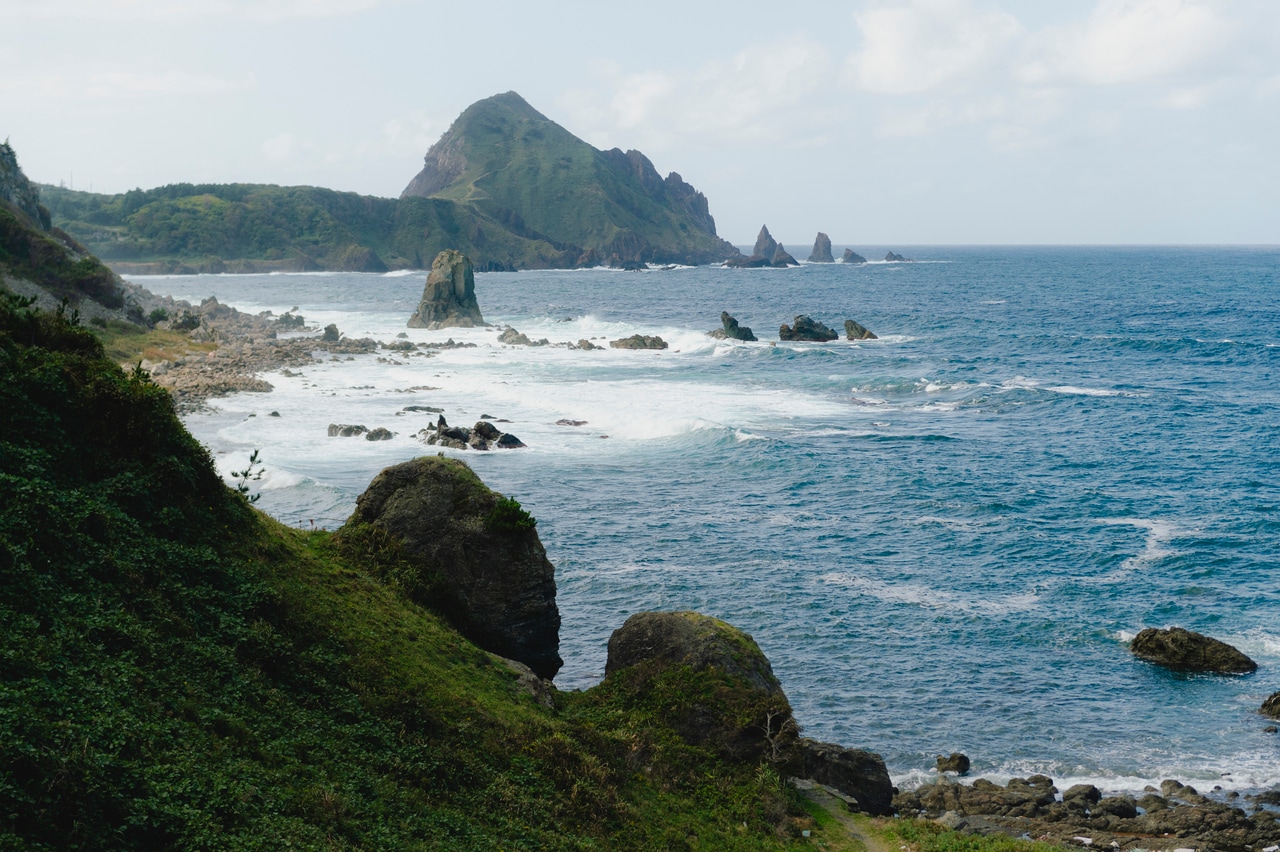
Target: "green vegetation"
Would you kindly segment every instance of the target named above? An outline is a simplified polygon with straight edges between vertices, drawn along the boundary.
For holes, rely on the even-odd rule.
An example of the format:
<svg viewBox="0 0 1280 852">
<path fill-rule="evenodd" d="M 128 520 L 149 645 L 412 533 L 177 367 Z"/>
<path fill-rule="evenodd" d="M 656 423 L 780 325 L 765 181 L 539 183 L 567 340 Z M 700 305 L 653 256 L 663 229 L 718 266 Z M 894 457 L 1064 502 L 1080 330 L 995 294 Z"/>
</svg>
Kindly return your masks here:
<svg viewBox="0 0 1280 852">
<path fill-rule="evenodd" d="M 981 836 L 965 834 L 947 829 L 935 822 L 926 820 L 867 820 L 891 848 L 900 847 L 908 848 L 913 852 L 1062 852 L 1063 847 L 1043 842 L 1017 839 L 1003 835 Z"/>
<path fill-rule="evenodd" d="M 499 532 L 508 531 L 517 532 L 534 529 L 537 521 L 528 512 L 523 509 L 518 501 L 509 497 L 500 497 L 486 519 L 486 528 L 492 531 Z"/>
<path fill-rule="evenodd" d="M 95 258 L 86 254 L 68 250 L 69 237 L 64 242 L 56 230 L 50 233 L 42 231 L 8 204 L 0 202 L 0 267 L 15 277 L 33 281 L 57 297 L 77 299 L 86 296 L 109 308 L 124 307 L 124 297 L 112 272 Z"/>
</svg>

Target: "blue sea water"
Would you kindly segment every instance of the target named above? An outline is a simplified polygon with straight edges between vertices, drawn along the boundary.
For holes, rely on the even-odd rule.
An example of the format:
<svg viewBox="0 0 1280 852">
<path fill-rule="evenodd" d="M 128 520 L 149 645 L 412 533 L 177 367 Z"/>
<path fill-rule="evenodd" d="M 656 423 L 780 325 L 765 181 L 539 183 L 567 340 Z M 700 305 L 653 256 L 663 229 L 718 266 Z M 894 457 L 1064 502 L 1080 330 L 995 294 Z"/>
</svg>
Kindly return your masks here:
<svg viewBox="0 0 1280 852">
<path fill-rule="evenodd" d="M 1280 683 L 1280 248 L 922 247 L 902 251 L 921 262 L 805 266 L 789 270 L 678 269 L 631 273 L 604 270 L 479 274 L 476 291 L 487 320 L 559 343 L 657 333 L 673 344 L 662 352 L 500 346 L 496 328 L 429 333 L 403 327 L 422 291 L 422 274 L 211 276 L 138 279 L 154 291 L 277 313 L 294 306 L 313 324 L 336 322 L 346 335 L 477 343 L 430 357 L 370 356 L 320 362 L 295 376 L 267 375 L 276 391 L 221 399 L 186 422 L 229 472 L 259 447 L 268 467 L 260 506 L 292 524 L 337 526 L 381 467 L 430 451 L 413 436 L 436 415 L 402 412 L 406 405 L 440 406 L 453 424 L 497 416 L 530 447 L 516 452 L 461 453 L 490 485 L 530 508 L 558 577 L 564 689 L 589 687 L 603 675 L 606 638 L 631 612 L 695 608 L 750 631 L 770 659 L 808 735 L 880 752 L 899 784 L 928 777 L 936 754 L 966 751 L 977 773 L 997 779 L 1034 772 L 1122 791 L 1172 777 L 1204 788 L 1251 789 L 1280 783 L 1280 736 L 1266 733 L 1257 707 Z M 1258 673 L 1240 678 L 1172 674 L 1131 658 L 1125 643 L 1142 628 L 1177 625 L 1231 641 L 1259 662 Z M 778 343 L 777 326 L 804 312 L 838 329 L 851 317 L 881 335 L 875 342 Z M 706 336 L 724 309 L 755 330 L 761 343 L 717 342 Z M 385 443 L 326 437 L 331 421 L 389 427 L 398 437 Z"/>
</svg>

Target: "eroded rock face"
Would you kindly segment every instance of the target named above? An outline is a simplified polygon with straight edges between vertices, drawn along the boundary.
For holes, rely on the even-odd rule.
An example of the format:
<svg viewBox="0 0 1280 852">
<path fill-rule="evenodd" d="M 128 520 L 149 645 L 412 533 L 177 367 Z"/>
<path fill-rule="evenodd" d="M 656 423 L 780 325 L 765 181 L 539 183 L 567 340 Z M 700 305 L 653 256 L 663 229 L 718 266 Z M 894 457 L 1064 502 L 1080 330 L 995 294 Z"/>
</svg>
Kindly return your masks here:
<svg viewBox="0 0 1280 852">
<path fill-rule="evenodd" d="M 799 266 L 798 261 L 789 253 L 785 249 L 781 244 L 778 244 L 771 258 L 771 265 L 776 267 Z"/>
<path fill-rule="evenodd" d="M 776 252 L 778 245 L 770 233 L 766 225 L 763 224 L 753 248 L 752 258 L 762 258 L 771 260 Z"/>
<path fill-rule="evenodd" d="M 524 663 L 540 677 L 552 679 L 563 663 L 558 653 L 559 617 L 553 567 L 547 558 L 530 518 L 509 504 L 499 505 L 501 495 L 489 490 L 463 462 L 429 455 L 384 469 L 357 500 L 355 511 L 340 533 L 355 536 L 370 526 L 385 532 L 398 544 L 417 576 L 401 579 L 410 598 L 444 613 L 466 637 L 488 651 Z"/>
<path fill-rule="evenodd" d="M 831 241 L 827 234 L 819 232 L 816 237 L 814 245 L 808 260 L 811 263 L 833 263 L 834 259 L 831 249 Z"/>
<path fill-rule="evenodd" d="M 722 621 L 694 612 L 646 612 L 633 615 L 609 638 L 605 680 L 610 687 L 645 701 L 659 700 L 668 705 L 673 729 L 689 744 L 710 746 L 732 759 L 757 760 L 763 757 L 783 761 L 797 736 L 788 701 L 772 671 L 770 663 L 749 635 Z"/>
<path fill-rule="evenodd" d="M 788 772 L 798 777 L 811 779 L 826 785 L 855 800 L 860 809 L 872 815 L 885 816 L 893 814 L 893 801 L 894 789 L 884 761 L 878 754 L 803 738 L 795 744 L 792 761 L 787 766 Z"/>
<path fill-rule="evenodd" d="M 434 260 L 426 282 L 420 304 L 408 322 L 408 327 L 415 328 L 438 329 L 452 327 L 476 327 L 485 325 L 475 295 L 473 266 L 469 258 L 457 250 L 448 249 L 439 253 Z"/>
<path fill-rule="evenodd" d="M 1220 641 L 1196 632 L 1176 627 L 1168 629 L 1146 628 L 1131 641 L 1130 648 L 1134 656 L 1178 671 L 1210 672 L 1228 674 L 1240 674 L 1254 672 L 1258 666 L 1254 661 L 1234 647 Z"/>
<path fill-rule="evenodd" d="M 780 327 L 779 338 L 784 341 L 811 341 L 824 342 L 837 339 L 838 334 L 830 328 L 806 315 L 795 316 L 792 326 L 784 324 Z"/>
</svg>

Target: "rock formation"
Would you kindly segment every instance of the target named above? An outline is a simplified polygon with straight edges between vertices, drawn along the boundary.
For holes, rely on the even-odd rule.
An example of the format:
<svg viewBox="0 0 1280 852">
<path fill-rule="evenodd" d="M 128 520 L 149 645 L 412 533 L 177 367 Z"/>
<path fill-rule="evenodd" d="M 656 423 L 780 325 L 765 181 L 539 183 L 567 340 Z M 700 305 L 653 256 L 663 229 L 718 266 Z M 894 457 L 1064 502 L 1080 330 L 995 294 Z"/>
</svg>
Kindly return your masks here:
<svg viewBox="0 0 1280 852">
<path fill-rule="evenodd" d="M 878 339 L 876 335 L 857 322 L 851 319 L 847 319 L 844 324 L 847 340 L 869 340 Z"/>
<path fill-rule="evenodd" d="M 884 259 L 887 262 L 909 262 L 909 260 L 902 255 L 889 251 L 886 255 Z"/>
<path fill-rule="evenodd" d="M 779 243 L 774 252 L 771 259 L 771 266 L 780 268 L 790 266 L 799 266 L 798 262 L 791 254 L 786 251 L 784 246 Z"/>
<path fill-rule="evenodd" d="M 838 334 L 830 328 L 806 315 L 795 316 L 793 325 L 784 324 L 780 327 L 779 336 L 782 341 L 811 341 L 824 342 L 837 339 Z"/>
<path fill-rule="evenodd" d="M 831 241 L 827 234 L 818 231 L 808 262 L 813 263 L 834 263 L 834 258 L 831 251 Z"/>
<path fill-rule="evenodd" d="M 532 341 L 524 334 L 519 332 L 513 327 L 509 326 L 505 326 L 498 339 L 500 343 L 511 345 L 536 346 L 549 346 L 550 342 L 547 338 L 543 338 L 537 341 Z"/>
<path fill-rule="evenodd" d="M 841 261 L 846 264 L 862 264 L 867 262 L 866 258 L 854 252 L 850 249 L 846 248 L 843 253 Z"/>
<path fill-rule="evenodd" d="M 711 332 L 712 336 L 718 339 L 729 339 L 752 342 L 758 340 L 750 327 L 740 326 L 737 320 L 725 311 L 721 315 L 722 328 Z"/>
<path fill-rule="evenodd" d="M 753 248 L 751 258 L 765 258 L 771 261 L 778 247 L 778 244 L 771 235 L 766 225 L 763 224 Z"/>
<path fill-rule="evenodd" d="M 1144 629 L 1130 642 L 1130 649 L 1135 656 L 1174 670 L 1231 674 L 1251 673 L 1258 667 L 1255 662 L 1237 649 L 1220 641 L 1196 632 L 1175 627 L 1166 630 L 1153 628 Z"/>
<path fill-rule="evenodd" d="M 1274 719 L 1280 719 L 1280 690 L 1270 695 L 1263 703 L 1260 708 L 1260 712 L 1264 715 Z"/>
<path fill-rule="evenodd" d="M 894 814 L 893 803 L 894 789 L 884 761 L 879 755 L 862 750 L 801 738 L 795 743 L 792 756 L 787 763 L 787 772 L 796 777 L 811 779 L 835 789 L 845 796 L 856 801 L 857 809 L 876 816 L 888 816 Z"/>
<path fill-rule="evenodd" d="M 746 258 L 736 257 L 726 261 L 725 266 L 740 268 L 749 268 L 799 266 L 798 262 L 778 243 L 774 240 L 768 230 L 767 225 L 762 225 L 751 255 Z"/>
<path fill-rule="evenodd" d="M 548 560 L 535 529 L 535 522 L 515 503 L 488 489 L 463 462 L 429 455 L 384 469 L 357 500 L 356 510 L 338 535 L 357 535 L 369 526 L 395 541 L 415 575 L 399 579 L 409 598 L 443 612 L 467 638 L 486 650 L 528 665 L 539 677 L 552 679 L 563 663 L 558 652 L 560 618 L 555 600 L 554 568 Z"/>
<path fill-rule="evenodd" d="M 954 752 L 947 756 L 937 756 L 936 761 L 936 767 L 938 772 L 952 772 L 962 775 L 967 774 L 970 768 L 970 760 L 964 753 Z"/>
<path fill-rule="evenodd" d="M 328 425 L 327 434 L 330 437 L 353 437 L 365 434 L 369 431 L 364 425 L 346 424 L 338 424 L 332 423 Z"/>
<path fill-rule="evenodd" d="M 417 435 L 418 439 L 427 445 L 444 447 L 461 450 L 473 449 L 480 451 L 487 451 L 491 449 L 513 449 L 527 447 L 522 441 L 512 434 L 502 432 L 490 422 L 483 420 L 477 422 L 472 428 L 460 427 L 450 427 L 442 414 L 434 428 L 420 430 Z"/>
<path fill-rule="evenodd" d="M 610 341 L 609 347 L 623 349 L 645 349 L 660 350 L 668 348 L 668 344 L 660 337 L 636 334 L 626 338 Z"/>
<path fill-rule="evenodd" d="M 408 321 L 408 327 L 416 328 L 437 329 L 452 327 L 473 327 L 485 325 L 475 295 L 473 266 L 469 258 L 457 251 L 450 249 L 440 252 L 433 261 L 419 306 Z"/>
</svg>

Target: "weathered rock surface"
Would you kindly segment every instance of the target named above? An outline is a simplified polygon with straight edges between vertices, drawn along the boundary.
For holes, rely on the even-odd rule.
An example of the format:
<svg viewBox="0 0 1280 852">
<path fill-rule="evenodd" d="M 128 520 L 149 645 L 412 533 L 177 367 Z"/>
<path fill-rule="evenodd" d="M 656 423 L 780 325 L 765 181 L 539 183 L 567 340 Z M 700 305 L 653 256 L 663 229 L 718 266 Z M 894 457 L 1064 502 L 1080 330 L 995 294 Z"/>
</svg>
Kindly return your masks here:
<svg viewBox="0 0 1280 852">
<path fill-rule="evenodd" d="M 738 321 L 726 312 L 722 312 L 721 317 L 722 326 L 721 333 L 713 336 L 723 339 L 731 339 L 750 342 L 758 341 L 751 328 L 739 325 Z"/>
<path fill-rule="evenodd" d="M 831 241 L 827 234 L 818 231 L 808 262 L 813 263 L 833 263 L 834 259 L 831 249 Z"/>
<path fill-rule="evenodd" d="M 488 651 L 523 663 L 540 677 L 552 679 L 563 663 L 558 653 L 559 617 L 553 566 L 548 560 L 532 522 L 519 508 L 499 506 L 500 495 L 487 488 L 462 461 L 429 455 L 384 469 L 357 500 L 355 511 L 341 531 L 354 535 L 363 524 L 380 529 L 399 543 L 404 557 L 417 572 L 404 587 L 409 597 L 443 612 L 467 638 Z"/>
<path fill-rule="evenodd" d="M 341 334 L 336 324 L 330 324 L 325 326 L 322 336 L 322 341 L 327 343 L 338 342 L 341 338 Z"/>
<path fill-rule="evenodd" d="M 837 339 L 838 334 L 830 328 L 806 315 L 795 316 L 792 326 L 784 324 L 780 327 L 779 334 L 780 339 L 784 341 L 814 341 L 823 342 Z"/>
<path fill-rule="evenodd" d="M 1027 779 L 1013 778 L 1004 788 L 985 779 L 976 779 L 970 787 L 943 775 L 934 783 L 895 795 L 893 802 L 901 815 L 932 817 L 960 831 L 984 834 L 1000 832 L 1017 836 L 1028 835 L 1071 846 L 1081 845 L 1080 838 L 1087 838 L 1092 848 L 1171 849 L 1195 846 L 1242 851 L 1267 847 L 1280 839 L 1280 829 L 1274 812 L 1260 811 L 1250 816 L 1241 809 L 1225 803 L 1213 801 L 1176 781 L 1164 781 L 1159 796 L 1152 792 L 1137 800 L 1127 795 L 1105 797 L 1091 784 L 1070 787 L 1058 802 L 1052 779 L 1036 774 Z"/>
<path fill-rule="evenodd" d="M 850 249 L 846 248 L 843 253 L 841 260 L 843 263 L 850 264 L 862 264 L 867 262 L 866 258 L 854 252 Z"/>
<path fill-rule="evenodd" d="M 749 635 L 720 620 L 694 612 L 644 612 L 633 615 L 609 638 L 606 668 L 606 685 L 624 695 L 633 694 L 637 701 L 659 701 L 668 706 L 672 726 L 687 743 L 712 747 L 728 757 L 747 760 L 769 759 L 783 760 L 797 737 L 790 706 L 766 658 Z"/>
<path fill-rule="evenodd" d="M 1257 667 L 1255 662 L 1237 649 L 1228 644 L 1196 632 L 1175 627 L 1168 629 L 1147 628 L 1140 632 L 1130 643 L 1130 649 L 1135 656 L 1174 670 L 1231 674 L 1253 673 Z"/>
<path fill-rule="evenodd" d="M 778 247 L 778 244 L 771 235 L 766 225 L 763 224 L 753 248 L 751 258 L 765 258 L 771 261 Z"/>
<path fill-rule="evenodd" d="M 1264 715 L 1274 719 L 1280 719 L 1280 690 L 1270 695 L 1261 705 L 1260 712 Z"/>
<path fill-rule="evenodd" d="M 938 772 L 953 772 L 960 775 L 967 774 L 970 768 L 970 760 L 964 753 L 954 752 L 947 756 L 938 756 L 936 759 L 936 767 Z"/>
<path fill-rule="evenodd" d="M 660 337 L 636 334 L 626 338 L 610 341 L 610 347 L 622 349 L 635 349 L 662 350 L 668 348 L 668 344 Z"/>
<path fill-rule="evenodd" d="M 792 749 L 792 755 L 786 767 L 788 773 L 797 777 L 811 779 L 834 789 L 856 801 L 858 809 L 877 816 L 892 815 L 894 789 L 884 761 L 879 755 L 862 750 L 800 738 Z"/>
<path fill-rule="evenodd" d="M 475 296 L 473 267 L 469 258 L 456 250 L 448 249 L 439 253 L 434 260 L 418 307 L 407 323 L 413 328 L 439 329 L 451 327 L 476 327 L 485 325 Z"/>
<path fill-rule="evenodd" d="M 847 340 L 869 340 L 878 339 L 876 335 L 857 322 L 851 319 L 847 319 L 844 324 Z"/>
<path fill-rule="evenodd" d="M 509 326 L 505 326 L 498 338 L 499 342 L 508 345 L 539 346 L 550 346 L 549 340 L 545 338 L 536 341 L 532 341 L 524 334 L 519 332 L 513 327 Z"/>
</svg>

